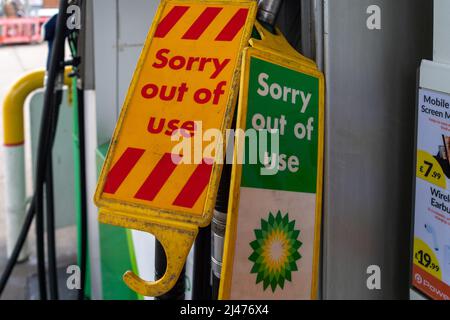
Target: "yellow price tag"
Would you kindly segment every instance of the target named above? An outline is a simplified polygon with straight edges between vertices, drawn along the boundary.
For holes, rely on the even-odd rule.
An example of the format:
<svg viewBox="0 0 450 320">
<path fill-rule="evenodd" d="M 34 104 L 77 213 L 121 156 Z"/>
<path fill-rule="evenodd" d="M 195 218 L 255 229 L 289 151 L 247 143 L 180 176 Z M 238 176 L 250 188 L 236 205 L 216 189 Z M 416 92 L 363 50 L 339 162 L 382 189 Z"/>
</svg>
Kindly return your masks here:
<svg viewBox="0 0 450 320">
<path fill-rule="evenodd" d="M 414 241 L 414 263 L 415 265 L 433 276 L 437 279 L 442 281 L 442 272 L 440 267 L 439 262 L 433 250 L 424 242 L 421 239 L 417 238 Z"/>
<path fill-rule="evenodd" d="M 428 153 L 423 151 L 419 151 L 417 159 L 417 177 L 443 189 L 447 189 L 446 182 L 446 177 L 439 162 L 432 156 Z"/>
</svg>

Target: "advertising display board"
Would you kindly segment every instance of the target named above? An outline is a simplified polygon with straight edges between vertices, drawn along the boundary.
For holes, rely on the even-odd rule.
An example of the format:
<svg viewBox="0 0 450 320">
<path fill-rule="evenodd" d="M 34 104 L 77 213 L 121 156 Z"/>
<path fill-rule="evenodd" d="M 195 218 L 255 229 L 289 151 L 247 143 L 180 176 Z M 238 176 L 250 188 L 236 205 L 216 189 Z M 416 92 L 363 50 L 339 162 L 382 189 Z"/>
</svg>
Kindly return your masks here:
<svg viewBox="0 0 450 320">
<path fill-rule="evenodd" d="M 413 286 L 432 299 L 441 300 L 448 300 L 450 295 L 450 192 L 449 188 L 450 182 L 450 95 L 420 88 L 419 95 L 417 146 L 417 160 L 415 218 L 413 261 Z"/>
</svg>

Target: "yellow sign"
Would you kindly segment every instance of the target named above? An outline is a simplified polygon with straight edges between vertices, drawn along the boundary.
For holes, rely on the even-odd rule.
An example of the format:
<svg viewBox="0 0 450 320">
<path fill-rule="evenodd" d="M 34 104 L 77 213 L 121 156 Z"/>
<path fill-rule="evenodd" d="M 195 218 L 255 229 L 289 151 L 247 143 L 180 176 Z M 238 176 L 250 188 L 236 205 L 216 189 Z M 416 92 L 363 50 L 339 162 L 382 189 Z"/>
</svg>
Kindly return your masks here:
<svg viewBox="0 0 450 320">
<path fill-rule="evenodd" d="M 262 40 L 251 39 L 252 48 L 245 49 L 238 114 L 237 129 L 246 134 L 237 136 L 235 158 L 243 160 L 244 164 L 236 164 L 233 168 L 231 190 L 232 199 L 229 207 L 222 274 L 219 298 L 225 300 L 301 300 L 317 298 L 318 288 L 323 176 L 324 110 L 325 83 L 323 75 L 312 61 L 302 56 L 292 48 L 278 30 L 275 36 L 256 23 L 256 27 Z M 277 135 L 270 138 L 271 149 L 262 149 L 268 146 L 267 136 L 259 135 L 256 148 L 247 138 L 272 129 L 277 129 Z M 245 163 L 250 154 L 266 155 L 257 163 Z"/>
<path fill-rule="evenodd" d="M 193 144 L 192 151 L 178 148 L 182 138 L 194 141 L 200 137 L 200 155 L 204 149 L 201 142 L 202 130 L 215 129 L 223 132 L 230 127 L 236 103 L 242 50 L 247 44 L 256 16 L 256 1 L 247 0 L 213 1 L 162 0 L 136 69 L 98 184 L 95 201 L 100 208 L 100 222 L 153 233 L 166 249 L 167 261 L 166 275 L 156 283 L 148 283 L 129 272 L 124 277 L 125 282 L 135 291 L 145 296 L 158 296 L 170 290 L 178 278 L 199 228 L 207 225 L 211 222 L 222 167 L 211 157 L 198 156 L 198 145 Z"/>
<path fill-rule="evenodd" d="M 436 158 L 431 155 L 427 152 L 418 149 L 417 166 L 417 177 L 431 184 L 439 187 L 443 189 L 447 189 L 446 177 L 442 167 L 436 159 Z"/>
<path fill-rule="evenodd" d="M 437 259 L 435 251 L 430 248 L 428 244 L 427 244 L 419 238 L 414 238 L 414 255 L 413 259 L 415 266 L 430 274 L 439 281 L 443 280 L 442 274 L 442 270 L 438 259 Z"/>
</svg>

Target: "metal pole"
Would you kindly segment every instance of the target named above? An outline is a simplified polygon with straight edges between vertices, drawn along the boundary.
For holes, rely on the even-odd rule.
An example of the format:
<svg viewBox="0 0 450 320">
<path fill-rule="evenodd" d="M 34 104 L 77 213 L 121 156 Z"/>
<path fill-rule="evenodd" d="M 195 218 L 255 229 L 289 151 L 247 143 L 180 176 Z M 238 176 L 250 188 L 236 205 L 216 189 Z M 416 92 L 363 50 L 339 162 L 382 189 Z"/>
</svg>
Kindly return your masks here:
<svg viewBox="0 0 450 320">
<path fill-rule="evenodd" d="M 7 253 L 9 259 L 12 254 L 26 216 L 26 198 L 25 175 L 25 152 L 24 115 L 24 110 L 23 106 L 28 95 L 35 90 L 43 87 L 45 71 L 41 70 L 27 74 L 15 83 L 6 96 L 3 105 L 4 143 L 4 152 L 5 158 L 3 164 L 5 179 L 5 200 L 4 206 L 6 221 Z M 20 263 L 28 258 L 28 248 L 26 243 L 18 260 Z"/>
<path fill-rule="evenodd" d="M 58 290 L 57 257 L 56 247 L 55 218 L 54 195 L 53 159 L 53 153 L 54 139 L 51 143 L 50 153 L 48 157 L 45 185 L 45 197 L 46 203 L 45 208 L 46 212 L 47 234 L 47 250 L 48 262 L 49 284 L 50 300 L 58 300 L 59 298 Z M 59 116 L 60 106 L 62 102 L 64 79 L 64 74 L 58 75 L 59 81 L 53 102 L 55 104 L 51 122 L 51 133 L 52 137 L 56 137 L 57 125 Z"/>
<path fill-rule="evenodd" d="M 257 19 L 261 22 L 271 27 L 274 27 L 282 4 L 284 0 L 258 0 L 258 5 L 259 9 L 258 10 Z"/>
<path fill-rule="evenodd" d="M 24 144 L 20 144 L 16 145 L 4 145 L 4 172 L 5 178 L 4 182 L 5 198 L 4 206 L 6 221 L 7 257 L 11 257 L 13 251 L 21 230 L 26 214 L 25 168 L 25 153 Z M 18 262 L 22 262 L 28 259 L 29 254 L 27 242 L 24 246 L 18 259 Z"/>
<path fill-rule="evenodd" d="M 212 222 L 212 252 L 211 259 L 212 275 L 213 299 L 217 299 L 218 295 L 221 275 L 223 252 L 227 218 L 229 194 L 230 190 L 232 165 L 228 164 L 224 166 L 219 188 L 214 215 Z"/>
</svg>

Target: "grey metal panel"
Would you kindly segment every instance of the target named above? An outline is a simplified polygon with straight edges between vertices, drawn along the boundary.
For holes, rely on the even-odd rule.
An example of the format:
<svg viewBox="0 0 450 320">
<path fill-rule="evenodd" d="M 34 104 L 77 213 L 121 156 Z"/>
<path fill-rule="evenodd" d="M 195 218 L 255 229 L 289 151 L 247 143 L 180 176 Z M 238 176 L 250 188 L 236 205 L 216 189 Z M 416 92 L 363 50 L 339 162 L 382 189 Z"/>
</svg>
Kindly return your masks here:
<svg viewBox="0 0 450 320">
<path fill-rule="evenodd" d="M 148 32 L 151 25 L 159 3 L 159 1 L 153 0 L 133 0 L 132 2 L 128 0 L 120 0 L 118 3 L 118 46 L 117 50 L 118 58 L 117 66 L 118 70 L 118 113 L 120 111 L 128 90 L 139 56 L 141 52 Z"/>
<path fill-rule="evenodd" d="M 98 141 L 100 145 L 109 141 L 112 135 L 138 59 L 154 16 L 159 1 L 137 0 L 132 1 L 118 0 L 97 0 L 92 3 L 94 7 L 95 67 L 95 84 L 97 104 L 97 121 Z"/>
<path fill-rule="evenodd" d="M 435 13 L 434 26 L 434 61 L 442 63 L 450 64 L 450 43 L 449 39 L 450 21 L 450 1 L 446 0 L 434 0 L 435 4 L 435 8 L 434 15 Z"/>
<path fill-rule="evenodd" d="M 410 234 L 412 198 L 412 162 L 414 158 L 414 138 L 416 83 L 416 71 L 422 58 L 430 58 L 432 54 L 432 0 L 324 0 L 324 27 L 325 63 L 327 88 L 326 133 L 324 264 L 324 297 L 328 299 L 409 299 Z M 382 12 L 382 30 L 369 31 L 366 25 L 366 9 L 373 4 L 380 5 Z M 371 265 L 380 265 L 382 273 L 382 289 L 371 291 L 367 288 L 367 268 Z"/>
<path fill-rule="evenodd" d="M 277 24 L 292 46 L 308 58 L 315 58 L 316 49 L 315 28 L 315 0 L 304 0 L 300 1 L 296 0 L 285 0 L 281 8 L 278 19 Z"/>
<path fill-rule="evenodd" d="M 93 0 L 94 24 L 94 43 L 95 65 L 95 81 L 96 97 L 98 144 L 101 145 L 109 141 L 113 133 L 118 116 L 117 87 L 118 80 L 117 79 L 117 1 L 105 0 Z"/>
<path fill-rule="evenodd" d="M 86 113 L 85 125 L 86 131 L 86 151 L 88 184 L 87 188 L 88 198 L 93 199 L 97 178 L 97 171 L 95 159 L 95 153 L 97 146 L 109 141 L 114 129 L 117 116 L 117 28 L 117 0 L 94 0 L 88 10 L 93 10 L 94 63 L 95 91 L 86 89 L 84 94 Z M 91 201 L 88 208 L 89 232 L 89 251 L 91 267 L 91 274 L 92 300 L 102 300 L 102 280 L 99 230 L 98 228 L 97 209 Z"/>
<path fill-rule="evenodd" d="M 82 88 L 86 90 L 94 90 L 95 88 L 94 58 L 94 35 L 92 31 L 94 29 L 93 24 L 93 1 L 84 1 L 82 9 L 83 10 L 82 21 L 82 27 L 80 31 L 80 39 L 78 43 L 80 48 L 80 51 L 82 55 L 81 68 L 81 73 L 83 81 Z"/>
<path fill-rule="evenodd" d="M 76 218 L 75 207 L 74 174 L 73 135 L 73 107 L 69 105 L 67 91 L 65 90 L 58 118 L 58 125 L 53 150 L 53 168 L 54 190 L 55 220 L 57 229 L 75 225 Z M 33 177 L 35 177 L 36 169 L 36 162 L 38 143 L 44 99 L 44 90 L 39 90 L 30 97 L 28 108 L 29 116 L 31 151 L 31 158 Z"/>
<path fill-rule="evenodd" d="M 143 45 L 159 4 L 159 1 L 155 0 L 133 0 L 132 2 L 128 0 L 119 0 L 118 5 L 118 34 L 120 47 L 127 46 Z"/>
<path fill-rule="evenodd" d="M 282 5 L 280 11 L 277 22 L 278 27 L 279 27 L 292 46 L 301 52 L 301 20 L 302 6 L 300 1 L 296 0 L 285 0 Z"/>
<path fill-rule="evenodd" d="M 301 40 L 301 46 L 302 54 L 310 58 L 314 58 L 315 54 L 315 41 L 314 34 L 315 36 L 314 23 L 314 17 L 313 13 L 314 8 L 312 0 L 305 0 L 301 2 L 301 32 L 300 36 Z"/>
</svg>

